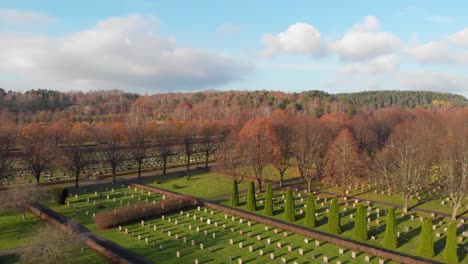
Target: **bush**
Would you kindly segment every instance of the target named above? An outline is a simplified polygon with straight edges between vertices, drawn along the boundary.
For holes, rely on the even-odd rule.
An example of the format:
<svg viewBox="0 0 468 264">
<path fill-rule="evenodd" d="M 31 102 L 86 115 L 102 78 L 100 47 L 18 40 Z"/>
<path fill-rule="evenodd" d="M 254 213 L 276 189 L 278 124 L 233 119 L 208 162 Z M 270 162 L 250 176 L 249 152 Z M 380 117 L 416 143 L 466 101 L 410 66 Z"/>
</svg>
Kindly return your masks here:
<svg viewBox="0 0 468 264">
<path fill-rule="evenodd" d="M 236 180 L 233 180 L 231 192 L 230 205 L 233 207 L 237 207 L 239 204 L 239 198 L 237 182 Z"/>
<path fill-rule="evenodd" d="M 393 249 L 397 248 L 398 244 L 398 240 L 396 230 L 395 213 L 395 209 L 391 207 L 388 211 L 387 216 L 385 233 L 384 238 L 383 246 L 388 249 Z"/>
<path fill-rule="evenodd" d="M 306 206 L 305 225 L 306 227 L 311 228 L 315 227 L 316 225 L 315 206 L 315 199 L 313 195 L 311 194 L 309 194 L 307 198 Z"/>
<path fill-rule="evenodd" d="M 97 228 L 102 229 L 113 227 L 137 221 L 171 212 L 180 210 L 187 207 L 195 205 L 194 199 L 186 198 L 188 199 L 168 199 L 159 202 L 155 204 L 141 204 L 130 206 L 121 207 L 116 209 L 102 212 L 97 214 L 95 218 Z"/>
<path fill-rule="evenodd" d="M 267 216 L 273 216 L 273 195 L 272 184 L 270 183 L 268 183 L 266 189 L 265 199 L 265 203 L 264 214 Z"/>
<path fill-rule="evenodd" d="M 417 252 L 418 255 L 425 258 L 430 258 L 434 257 L 434 247 L 432 233 L 432 221 L 430 218 L 426 218 L 423 223 L 422 226 L 422 230 L 420 235 L 418 247 Z"/>
<path fill-rule="evenodd" d="M 330 205 L 328 219 L 328 229 L 330 233 L 335 234 L 337 235 L 341 233 L 340 219 L 339 210 L 338 200 L 337 197 L 333 197 Z"/>
<path fill-rule="evenodd" d="M 455 264 L 459 262 L 457 254 L 457 244 L 456 225 L 455 223 L 451 223 L 449 227 L 446 239 L 446 241 L 443 256 L 444 254 L 444 259 L 447 263 L 451 264 Z"/>
<path fill-rule="evenodd" d="M 175 189 L 180 189 L 180 186 L 176 184 L 172 184 L 172 188 Z"/>
<path fill-rule="evenodd" d="M 56 202 L 61 205 L 65 204 L 65 202 L 69 194 L 69 190 L 66 188 L 53 188 L 51 191 L 52 199 Z"/>
<path fill-rule="evenodd" d="M 287 190 L 286 198 L 284 214 L 284 217 L 285 221 L 290 222 L 294 222 L 295 220 L 295 207 L 293 191 L 290 189 Z"/>
<path fill-rule="evenodd" d="M 107 208 L 102 204 L 97 204 L 96 207 L 96 209 L 102 209 Z"/>
<path fill-rule="evenodd" d="M 152 183 L 156 184 L 160 184 L 161 182 L 158 180 L 156 180 Z"/>
<path fill-rule="evenodd" d="M 191 175 L 188 175 L 184 176 L 184 179 L 187 181 L 189 181 L 191 177 L 189 176 Z"/>
<path fill-rule="evenodd" d="M 357 209 L 356 218 L 353 231 L 353 238 L 360 241 L 364 241 L 368 239 L 367 225 L 366 218 L 366 211 L 365 207 L 361 204 L 359 204 Z"/>
<path fill-rule="evenodd" d="M 257 210 L 255 193 L 255 189 L 254 182 L 250 182 L 248 190 L 247 201 L 247 210 L 251 211 L 255 211 Z"/>
</svg>

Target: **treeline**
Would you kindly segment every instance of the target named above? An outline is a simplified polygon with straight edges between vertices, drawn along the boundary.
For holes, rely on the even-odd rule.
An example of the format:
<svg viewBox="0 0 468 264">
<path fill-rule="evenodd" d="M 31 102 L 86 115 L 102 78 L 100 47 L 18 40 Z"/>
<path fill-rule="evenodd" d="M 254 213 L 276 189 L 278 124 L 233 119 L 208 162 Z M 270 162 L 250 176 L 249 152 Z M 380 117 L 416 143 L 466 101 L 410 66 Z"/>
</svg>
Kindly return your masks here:
<svg viewBox="0 0 468 264">
<path fill-rule="evenodd" d="M 305 115 L 319 117 L 337 111 L 344 112 L 351 117 L 360 111 L 373 110 L 387 107 L 441 109 L 468 106 L 468 100 L 463 96 L 444 93 L 421 91 L 373 91 L 335 95 L 316 90 L 297 93 L 289 93 L 270 91 L 230 91 L 226 92 L 210 91 L 191 93 L 173 93 L 149 95 L 142 95 L 127 93 L 116 90 L 111 91 L 69 92 L 65 93 L 48 90 L 33 90 L 23 93 L 0 89 L 0 117 L 2 121 L 7 121 L 22 125 L 37 122 L 52 122 L 61 119 L 66 119 L 73 122 L 123 121 L 132 110 L 144 113 L 149 120 L 173 120 L 177 121 L 200 120 L 245 120 L 258 117 L 268 117 L 273 111 L 283 110 L 292 115 Z"/>
</svg>

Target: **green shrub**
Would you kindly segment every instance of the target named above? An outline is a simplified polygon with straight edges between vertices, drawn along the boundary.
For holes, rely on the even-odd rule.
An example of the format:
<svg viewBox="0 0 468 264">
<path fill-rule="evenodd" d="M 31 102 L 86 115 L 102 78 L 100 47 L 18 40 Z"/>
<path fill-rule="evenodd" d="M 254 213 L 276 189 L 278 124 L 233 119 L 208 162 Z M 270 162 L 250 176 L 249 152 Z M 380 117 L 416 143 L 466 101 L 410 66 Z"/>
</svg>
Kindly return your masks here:
<svg viewBox="0 0 468 264">
<path fill-rule="evenodd" d="M 285 205 L 284 216 L 285 221 L 290 222 L 294 222 L 295 220 L 295 205 L 293 191 L 290 189 L 287 190 Z"/>
<path fill-rule="evenodd" d="M 311 228 L 315 227 L 316 225 L 315 206 L 315 197 L 311 194 L 309 194 L 307 198 L 306 206 L 305 225 L 306 227 Z"/>
<path fill-rule="evenodd" d="M 61 205 L 65 204 L 65 202 L 69 194 L 69 190 L 67 188 L 63 188 L 57 187 L 59 188 L 53 188 L 51 191 L 52 199 L 56 202 Z"/>
<path fill-rule="evenodd" d="M 235 180 L 233 180 L 231 192 L 230 203 L 231 206 L 236 207 L 239 205 L 239 199 L 238 188 L 237 181 Z"/>
<path fill-rule="evenodd" d="M 365 207 L 361 204 L 359 204 L 357 209 L 356 218 L 353 231 L 353 235 L 354 239 L 361 241 L 364 241 L 368 239 L 367 225 L 366 218 L 366 211 Z"/>
<path fill-rule="evenodd" d="M 247 210 L 251 211 L 255 211 L 257 210 L 255 193 L 255 189 L 254 182 L 250 182 L 248 190 L 247 201 Z"/>
<path fill-rule="evenodd" d="M 333 197 L 330 205 L 328 219 L 328 229 L 330 233 L 335 234 L 337 235 L 341 233 L 340 217 L 339 212 L 339 208 L 338 201 L 337 197 Z"/>
<path fill-rule="evenodd" d="M 417 252 L 418 255 L 425 258 L 433 258 L 434 256 L 434 247 L 432 233 L 432 221 L 430 218 L 426 218 L 423 223 L 422 226 L 422 230 L 420 235 L 418 247 Z"/>
<path fill-rule="evenodd" d="M 175 189 L 180 189 L 181 187 L 180 186 L 176 184 L 172 184 L 172 188 Z"/>
<path fill-rule="evenodd" d="M 183 178 L 187 181 L 189 181 L 191 177 L 188 175 L 187 175 Z"/>
<path fill-rule="evenodd" d="M 383 246 L 388 249 L 393 249 L 397 248 L 398 244 L 398 241 L 396 228 L 395 213 L 395 209 L 391 207 L 388 211 L 387 216 L 385 233 L 384 238 Z"/>
<path fill-rule="evenodd" d="M 443 256 L 444 254 L 444 259 L 447 263 L 451 264 L 455 264 L 459 262 L 457 254 L 457 240 L 456 229 L 456 225 L 455 223 L 451 223 L 448 229 L 444 251 Z"/>
<path fill-rule="evenodd" d="M 266 189 L 265 199 L 265 203 L 264 214 L 268 216 L 273 216 L 273 195 L 272 184 L 270 183 L 268 183 Z"/>
<path fill-rule="evenodd" d="M 156 180 L 152 183 L 156 184 L 160 184 L 161 182 L 158 180 Z"/>
</svg>

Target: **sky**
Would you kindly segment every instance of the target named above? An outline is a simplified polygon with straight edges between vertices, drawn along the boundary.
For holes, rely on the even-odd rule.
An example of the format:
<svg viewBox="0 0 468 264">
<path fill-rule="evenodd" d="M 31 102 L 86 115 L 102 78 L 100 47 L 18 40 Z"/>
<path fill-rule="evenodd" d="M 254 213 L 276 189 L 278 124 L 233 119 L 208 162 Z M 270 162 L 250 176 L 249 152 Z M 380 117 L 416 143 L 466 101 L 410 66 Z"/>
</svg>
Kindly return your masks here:
<svg viewBox="0 0 468 264">
<path fill-rule="evenodd" d="M 0 87 L 6 90 L 52 89 L 62 91 L 79 91 L 120 89 L 128 92 L 147 93 L 212 90 L 273 90 L 291 92 L 310 90 L 321 90 L 331 93 L 351 92 L 369 90 L 427 90 L 460 94 L 468 98 L 468 3 L 464 1 L 367 1 L 363 0 L 345 1 L 259 1 L 216 1 L 206 0 L 188 1 L 112 0 L 76 1 L 0 0 Z"/>
</svg>

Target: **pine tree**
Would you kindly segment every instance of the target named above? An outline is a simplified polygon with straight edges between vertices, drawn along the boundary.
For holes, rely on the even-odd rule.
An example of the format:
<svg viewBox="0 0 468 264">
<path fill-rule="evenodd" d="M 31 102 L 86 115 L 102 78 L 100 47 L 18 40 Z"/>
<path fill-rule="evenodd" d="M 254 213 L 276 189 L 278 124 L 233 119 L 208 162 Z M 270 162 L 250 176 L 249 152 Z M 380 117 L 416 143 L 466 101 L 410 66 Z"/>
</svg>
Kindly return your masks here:
<svg viewBox="0 0 468 264">
<path fill-rule="evenodd" d="M 459 262 L 457 254 L 457 243 L 456 238 L 457 240 L 456 231 L 456 224 L 452 223 L 451 223 L 449 227 L 446 239 L 445 247 L 444 252 L 444 259 L 447 263 L 451 264 L 455 264 Z"/>
<path fill-rule="evenodd" d="M 265 203 L 264 214 L 267 216 L 273 216 L 273 192 L 271 183 L 268 183 L 266 189 L 265 199 Z"/>
<path fill-rule="evenodd" d="M 311 228 L 315 227 L 316 226 L 315 207 L 315 199 L 313 195 L 311 194 L 309 194 L 307 199 L 306 206 L 305 225 L 306 227 Z"/>
<path fill-rule="evenodd" d="M 395 213 L 394 208 L 390 208 L 388 211 L 386 223 L 386 227 L 383 244 L 385 248 L 392 249 L 393 249 L 397 248 L 398 244 L 398 240 L 396 230 Z"/>
<path fill-rule="evenodd" d="M 367 225 L 366 218 L 366 212 L 365 207 L 361 204 L 359 204 L 357 209 L 356 218 L 353 231 L 353 235 L 354 239 L 361 241 L 364 241 L 368 239 Z"/>
<path fill-rule="evenodd" d="M 236 180 L 233 180 L 231 193 L 230 204 L 233 207 L 237 207 L 239 204 L 239 198 L 238 189 L 238 185 Z"/>
<path fill-rule="evenodd" d="M 295 220 L 295 206 L 293 192 L 291 189 L 288 189 L 286 196 L 285 209 L 284 213 L 284 217 L 285 221 L 290 222 L 294 222 Z"/>
<path fill-rule="evenodd" d="M 434 257 L 434 247 L 432 233 L 432 221 L 430 218 L 426 218 L 423 223 L 422 226 L 422 230 L 420 235 L 418 248 L 417 250 L 417 254 L 422 257 L 426 258 L 430 258 Z"/>
<path fill-rule="evenodd" d="M 247 199 L 247 210 L 251 211 L 255 211 L 257 210 L 255 192 L 255 188 L 253 180 L 249 185 Z"/>
<path fill-rule="evenodd" d="M 328 219 L 328 228 L 330 233 L 335 234 L 337 235 L 341 233 L 340 219 L 339 210 L 338 200 L 337 197 L 333 197 L 330 205 Z"/>
</svg>

